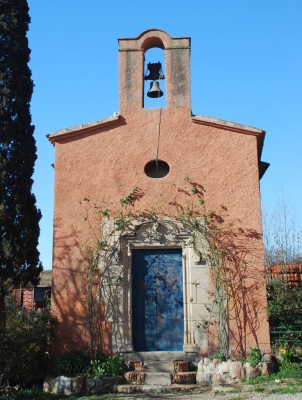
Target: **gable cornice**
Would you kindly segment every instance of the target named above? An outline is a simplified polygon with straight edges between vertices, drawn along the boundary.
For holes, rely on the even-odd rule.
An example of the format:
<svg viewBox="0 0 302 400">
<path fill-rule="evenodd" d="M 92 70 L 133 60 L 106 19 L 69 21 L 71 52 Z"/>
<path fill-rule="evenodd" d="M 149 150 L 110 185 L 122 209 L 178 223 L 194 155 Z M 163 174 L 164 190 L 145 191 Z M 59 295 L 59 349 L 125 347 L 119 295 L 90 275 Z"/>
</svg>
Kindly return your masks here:
<svg viewBox="0 0 302 400">
<path fill-rule="evenodd" d="M 61 130 L 59 130 L 47 135 L 46 136 L 53 145 L 55 145 L 55 142 L 72 137 L 84 134 L 93 130 L 96 130 L 96 128 L 103 128 L 108 126 L 117 124 L 120 122 L 119 115 L 115 116 L 112 116 L 96 121 L 84 124 L 81 124 L 70 128 L 66 128 Z"/>
<path fill-rule="evenodd" d="M 261 129 L 233 122 L 215 118 L 214 117 L 197 115 L 191 117 L 192 122 L 195 123 L 205 125 L 236 132 L 246 134 L 253 135 L 257 137 L 258 157 L 260 161 L 261 157 L 266 131 Z"/>
</svg>

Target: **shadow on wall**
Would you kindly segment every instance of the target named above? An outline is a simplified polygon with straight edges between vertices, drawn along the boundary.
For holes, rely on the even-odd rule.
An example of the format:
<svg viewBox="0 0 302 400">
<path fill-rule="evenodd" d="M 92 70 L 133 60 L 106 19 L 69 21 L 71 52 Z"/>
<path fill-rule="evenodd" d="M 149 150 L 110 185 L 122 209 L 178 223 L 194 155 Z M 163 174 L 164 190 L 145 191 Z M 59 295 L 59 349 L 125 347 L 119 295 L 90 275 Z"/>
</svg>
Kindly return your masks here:
<svg viewBox="0 0 302 400">
<path fill-rule="evenodd" d="M 112 350 L 112 340 L 121 344 L 128 328 L 122 325 L 126 319 L 124 313 L 128 313 L 127 290 L 123 281 L 121 262 L 120 234 L 113 236 L 101 264 L 99 259 L 92 257 L 92 264 L 80 259 L 83 246 L 78 229 L 71 227 L 68 235 L 56 238 L 56 245 L 62 242 L 62 248 L 56 248 L 56 263 L 53 273 L 52 310 L 57 320 L 56 327 L 56 335 L 57 341 L 52 355 L 57 355 L 67 351 L 83 350 L 100 351 L 110 354 Z M 220 214 L 215 213 L 207 215 L 215 231 L 215 245 L 219 247 L 223 256 L 221 260 L 221 282 L 226 289 L 227 316 L 228 320 L 223 326 L 213 312 L 206 328 L 208 335 L 208 352 L 214 352 L 218 347 L 218 339 L 222 329 L 227 331 L 226 337 L 231 346 L 234 358 L 243 358 L 252 346 L 259 347 L 263 338 L 259 338 L 261 323 L 267 321 L 265 295 L 265 278 L 262 249 L 262 234 L 252 229 L 243 228 L 239 220 L 234 224 L 224 224 L 228 217 L 226 206 L 221 206 Z M 191 187 L 190 192 L 179 188 L 175 197 L 169 205 L 176 215 L 183 212 L 185 202 L 179 200 L 179 196 L 184 196 L 190 199 L 196 195 L 195 199 L 202 200 L 205 190 L 201 185 L 190 182 Z M 208 301 L 215 304 L 215 289 L 213 284 L 211 289 L 212 300 Z M 70 258 L 75 248 L 79 249 L 77 260 Z M 212 266 L 211 271 L 213 283 L 218 271 Z M 138 188 L 135 192 L 139 200 L 144 194 Z M 60 226 L 61 220 L 55 220 L 54 229 Z M 94 239 L 94 245 L 99 242 Z M 111 338 L 113 330 L 115 337 Z"/>
<path fill-rule="evenodd" d="M 53 269 L 52 303 L 52 313 L 56 320 L 55 325 L 55 339 L 52 354 L 54 357 L 58 356 L 67 351 L 75 351 L 82 350 L 89 351 L 90 347 L 90 336 L 88 318 L 88 288 L 89 272 L 81 264 L 81 255 L 79 251 L 77 260 L 71 258 L 72 253 L 71 249 L 76 248 L 81 249 L 83 244 L 79 238 L 80 236 L 77 228 L 71 227 L 69 234 L 63 237 L 56 237 L 56 244 L 62 243 L 61 247 L 56 249 L 56 262 Z M 95 325 L 98 327 L 99 335 L 97 345 L 97 349 L 108 354 L 111 352 L 111 322 L 106 322 L 104 306 L 101 304 L 96 304 L 93 317 Z M 54 232 L 61 223 L 57 218 L 54 222 Z M 97 290 L 99 283 L 96 279 L 93 282 L 93 291 Z"/>
</svg>

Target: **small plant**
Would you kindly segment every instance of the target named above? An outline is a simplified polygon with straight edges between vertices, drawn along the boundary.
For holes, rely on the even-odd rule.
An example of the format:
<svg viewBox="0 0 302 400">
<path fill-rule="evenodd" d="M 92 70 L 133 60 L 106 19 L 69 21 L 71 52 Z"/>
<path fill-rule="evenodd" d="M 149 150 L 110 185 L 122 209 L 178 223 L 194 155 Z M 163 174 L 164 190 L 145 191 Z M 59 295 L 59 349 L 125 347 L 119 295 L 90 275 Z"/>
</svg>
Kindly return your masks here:
<svg viewBox="0 0 302 400">
<path fill-rule="evenodd" d="M 248 358 L 249 363 L 250 361 L 251 366 L 255 368 L 262 360 L 262 357 L 260 349 L 251 347 L 253 348 L 250 348 L 250 354 Z"/>
<path fill-rule="evenodd" d="M 78 351 L 76 352 L 69 352 L 54 360 L 51 370 L 51 374 L 54 376 L 62 375 L 73 376 L 80 374 L 89 377 L 93 377 L 97 376 L 99 377 L 118 376 L 122 374 L 124 367 L 123 360 L 119 354 L 107 357 L 101 352 L 97 353 L 95 359 L 90 361 L 88 354 L 84 351 Z"/>
<path fill-rule="evenodd" d="M 281 362 L 283 366 L 291 363 L 295 360 L 296 356 L 295 351 L 296 350 L 292 347 L 288 348 L 281 348 L 279 349 L 279 353 L 281 357 Z"/>
<path fill-rule="evenodd" d="M 122 206 L 132 205 L 133 207 L 136 197 L 137 188 L 135 186 L 129 193 L 125 195 L 125 197 L 120 199 L 120 202 Z"/>
<path fill-rule="evenodd" d="M 223 352 L 221 351 L 216 352 L 213 356 L 215 359 L 220 359 L 218 360 L 226 361 L 226 358 Z"/>
</svg>

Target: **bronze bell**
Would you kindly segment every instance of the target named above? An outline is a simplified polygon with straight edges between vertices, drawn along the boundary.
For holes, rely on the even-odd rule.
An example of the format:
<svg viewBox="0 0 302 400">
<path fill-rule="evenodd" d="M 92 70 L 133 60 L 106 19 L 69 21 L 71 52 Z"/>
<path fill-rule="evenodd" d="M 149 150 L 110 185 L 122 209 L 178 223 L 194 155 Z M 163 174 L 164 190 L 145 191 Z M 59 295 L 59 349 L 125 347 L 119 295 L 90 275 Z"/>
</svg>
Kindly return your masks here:
<svg viewBox="0 0 302 400">
<path fill-rule="evenodd" d="M 148 97 L 153 98 L 158 98 L 163 96 L 163 93 L 161 89 L 160 88 L 159 83 L 158 81 L 154 81 L 150 83 L 150 89 L 147 94 Z"/>
</svg>

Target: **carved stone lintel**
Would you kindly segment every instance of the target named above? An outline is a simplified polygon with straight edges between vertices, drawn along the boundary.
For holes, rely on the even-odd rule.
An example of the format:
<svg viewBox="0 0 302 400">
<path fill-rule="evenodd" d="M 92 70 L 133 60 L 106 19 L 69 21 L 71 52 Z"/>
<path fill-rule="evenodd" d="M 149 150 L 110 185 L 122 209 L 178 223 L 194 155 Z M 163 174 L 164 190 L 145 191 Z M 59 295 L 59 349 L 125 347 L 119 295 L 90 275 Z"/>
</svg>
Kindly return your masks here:
<svg viewBox="0 0 302 400">
<path fill-rule="evenodd" d="M 150 231 L 150 238 L 152 241 L 156 241 L 160 242 L 161 238 L 162 240 L 163 234 L 160 232 L 161 226 L 162 225 L 158 222 L 156 222 L 152 224 Z"/>
</svg>

